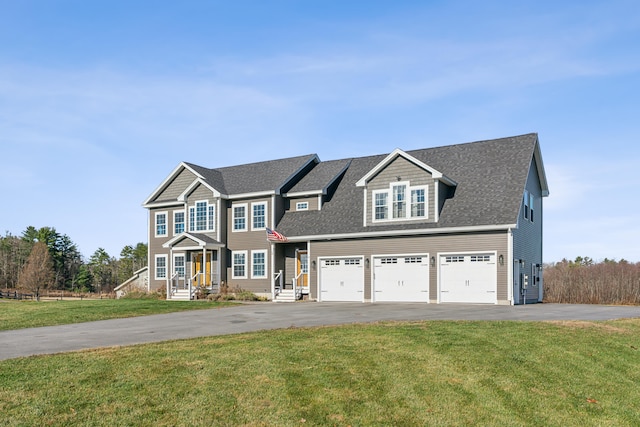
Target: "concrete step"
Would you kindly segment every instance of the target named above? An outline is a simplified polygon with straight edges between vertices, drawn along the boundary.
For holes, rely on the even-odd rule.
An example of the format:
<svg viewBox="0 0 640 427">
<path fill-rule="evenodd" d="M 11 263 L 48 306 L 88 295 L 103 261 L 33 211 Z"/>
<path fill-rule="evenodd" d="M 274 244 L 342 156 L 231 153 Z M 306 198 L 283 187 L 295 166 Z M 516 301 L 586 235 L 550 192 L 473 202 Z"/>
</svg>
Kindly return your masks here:
<svg viewBox="0 0 640 427">
<path fill-rule="evenodd" d="M 277 302 L 295 302 L 296 298 L 295 294 L 293 290 L 283 290 L 275 297 L 274 301 Z"/>
</svg>

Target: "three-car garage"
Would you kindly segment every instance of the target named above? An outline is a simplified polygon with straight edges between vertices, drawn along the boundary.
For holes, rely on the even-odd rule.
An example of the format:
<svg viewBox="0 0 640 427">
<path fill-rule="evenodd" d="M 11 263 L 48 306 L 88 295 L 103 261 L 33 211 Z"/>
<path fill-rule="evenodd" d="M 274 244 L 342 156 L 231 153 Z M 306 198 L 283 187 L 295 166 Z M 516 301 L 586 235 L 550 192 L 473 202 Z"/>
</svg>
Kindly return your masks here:
<svg viewBox="0 0 640 427">
<path fill-rule="evenodd" d="M 442 303 L 497 303 L 497 265 L 495 252 L 480 253 L 449 253 L 437 255 L 437 267 L 435 264 L 436 256 L 430 257 L 429 253 L 401 255 L 373 255 L 369 258 L 364 256 L 322 257 L 318 258 L 318 295 L 320 301 L 364 302 L 368 297 L 365 292 L 366 274 L 370 275 L 370 301 L 375 302 L 423 302 L 436 301 Z M 437 295 L 430 295 L 430 277 L 437 277 Z"/>
</svg>

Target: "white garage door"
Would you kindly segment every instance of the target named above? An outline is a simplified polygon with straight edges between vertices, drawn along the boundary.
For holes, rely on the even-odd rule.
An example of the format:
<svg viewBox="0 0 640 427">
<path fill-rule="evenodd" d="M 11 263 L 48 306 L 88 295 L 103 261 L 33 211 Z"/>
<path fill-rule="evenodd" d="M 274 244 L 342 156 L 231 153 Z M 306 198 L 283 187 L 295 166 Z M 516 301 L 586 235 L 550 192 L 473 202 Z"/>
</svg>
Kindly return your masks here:
<svg viewBox="0 0 640 427">
<path fill-rule="evenodd" d="M 373 301 L 377 302 L 429 302 L 429 265 L 428 261 L 429 257 L 426 255 L 394 256 L 374 257 Z"/>
<path fill-rule="evenodd" d="M 496 291 L 497 283 L 497 274 L 495 254 L 491 253 L 471 254 L 440 255 L 439 280 L 440 302 L 488 303 L 496 303 L 497 299 Z"/>
<path fill-rule="evenodd" d="M 332 258 L 320 259 L 320 301 L 355 301 L 360 302 L 364 301 L 364 279 L 363 258 L 359 257 L 354 257 L 350 258 Z"/>
</svg>

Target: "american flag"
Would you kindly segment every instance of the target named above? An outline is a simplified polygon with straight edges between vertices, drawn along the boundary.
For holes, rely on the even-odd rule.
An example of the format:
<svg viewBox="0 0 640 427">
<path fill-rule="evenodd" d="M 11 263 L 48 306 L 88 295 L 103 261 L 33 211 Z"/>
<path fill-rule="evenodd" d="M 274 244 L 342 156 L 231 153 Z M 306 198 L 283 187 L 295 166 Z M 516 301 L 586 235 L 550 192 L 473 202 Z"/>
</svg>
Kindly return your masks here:
<svg viewBox="0 0 640 427">
<path fill-rule="evenodd" d="M 278 241 L 285 242 L 289 240 L 285 237 L 285 236 L 278 232 L 269 228 L 266 228 L 267 238 L 267 240 L 272 241 Z"/>
</svg>

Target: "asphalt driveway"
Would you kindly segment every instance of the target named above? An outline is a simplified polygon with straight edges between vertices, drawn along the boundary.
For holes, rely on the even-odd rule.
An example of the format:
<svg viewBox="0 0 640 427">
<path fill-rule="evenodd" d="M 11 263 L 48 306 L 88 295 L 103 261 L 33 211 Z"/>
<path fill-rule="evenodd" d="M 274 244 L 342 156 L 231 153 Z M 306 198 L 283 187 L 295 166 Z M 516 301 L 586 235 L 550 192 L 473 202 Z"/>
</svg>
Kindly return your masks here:
<svg viewBox="0 0 640 427">
<path fill-rule="evenodd" d="M 263 303 L 243 304 L 236 307 L 193 311 L 47 327 L 0 332 L 0 360 L 43 354 L 48 354 L 102 347 L 121 346 L 169 340 L 250 332 L 259 330 L 371 322 L 390 320 L 511 320 L 519 321 L 578 320 L 606 320 L 622 318 L 640 317 L 640 307 L 619 306 L 551 304 L 537 304 L 522 306 L 448 304 L 396 303 L 373 304 L 365 303 L 310 303 Z"/>
</svg>

